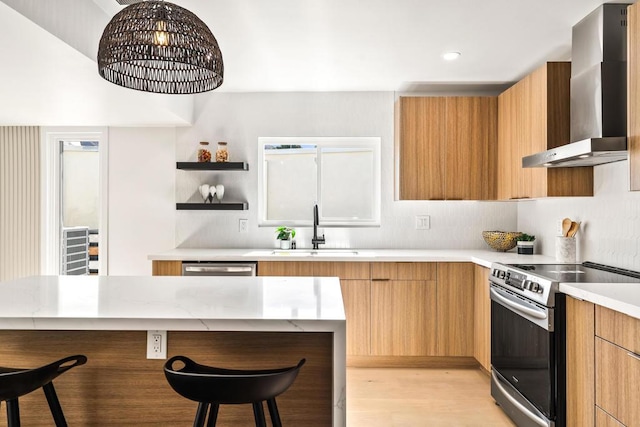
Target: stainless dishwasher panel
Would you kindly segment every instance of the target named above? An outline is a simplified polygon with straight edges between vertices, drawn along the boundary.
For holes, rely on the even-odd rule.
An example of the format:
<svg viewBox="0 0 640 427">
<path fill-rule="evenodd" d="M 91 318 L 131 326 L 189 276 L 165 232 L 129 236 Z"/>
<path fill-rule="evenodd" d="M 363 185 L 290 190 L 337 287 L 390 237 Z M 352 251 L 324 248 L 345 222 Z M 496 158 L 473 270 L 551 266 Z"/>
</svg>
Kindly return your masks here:
<svg viewBox="0 0 640 427">
<path fill-rule="evenodd" d="M 196 262 L 192 263 L 182 263 L 182 275 L 185 276 L 256 276 L 256 263 L 245 263 L 223 262 Z"/>
</svg>

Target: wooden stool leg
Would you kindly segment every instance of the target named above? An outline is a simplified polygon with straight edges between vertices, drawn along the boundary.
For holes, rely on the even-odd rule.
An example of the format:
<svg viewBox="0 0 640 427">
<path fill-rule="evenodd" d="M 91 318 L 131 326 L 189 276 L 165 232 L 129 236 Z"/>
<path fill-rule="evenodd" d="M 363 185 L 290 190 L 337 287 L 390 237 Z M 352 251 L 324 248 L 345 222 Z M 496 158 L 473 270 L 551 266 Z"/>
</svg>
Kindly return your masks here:
<svg viewBox="0 0 640 427">
<path fill-rule="evenodd" d="M 271 419 L 273 427 L 282 427 L 281 421 L 278 410 L 275 398 L 272 398 L 267 400 L 267 404 Z"/>
<path fill-rule="evenodd" d="M 68 427 L 60 404 L 52 382 L 44 385 L 43 388 L 49 407 L 55 423 L 56 427 Z"/>
<path fill-rule="evenodd" d="M 209 407 L 208 403 L 199 402 L 198 407 L 194 421 L 193 427 L 204 427 L 204 424 L 206 419 L 207 411 Z"/>
<path fill-rule="evenodd" d="M 7 411 L 7 423 L 8 427 L 20 427 L 20 421 L 19 408 L 18 399 L 17 398 L 6 401 Z"/>
<path fill-rule="evenodd" d="M 254 402 L 253 405 L 254 416 L 256 425 L 256 427 L 266 427 L 266 422 L 263 409 L 262 402 Z"/>
<path fill-rule="evenodd" d="M 219 409 L 219 404 L 213 403 L 212 402 L 211 407 L 209 413 L 208 421 L 207 423 L 207 427 L 215 427 L 217 420 L 218 413 Z"/>
</svg>

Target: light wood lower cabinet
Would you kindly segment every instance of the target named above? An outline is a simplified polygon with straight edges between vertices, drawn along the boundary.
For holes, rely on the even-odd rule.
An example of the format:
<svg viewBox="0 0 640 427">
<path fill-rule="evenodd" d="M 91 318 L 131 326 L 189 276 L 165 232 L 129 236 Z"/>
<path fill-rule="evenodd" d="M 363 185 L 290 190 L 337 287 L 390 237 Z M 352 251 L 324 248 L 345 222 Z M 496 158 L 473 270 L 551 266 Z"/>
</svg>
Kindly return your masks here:
<svg viewBox="0 0 640 427">
<path fill-rule="evenodd" d="M 345 312 L 347 333 L 346 344 L 348 356 L 368 356 L 370 352 L 370 312 L 371 302 L 370 277 L 370 263 L 366 262 L 307 262 L 270 261 L 258 263 L 258 276 L 312 276 L 339 277 L 340 279 Z"/>
<path fill-rule="evenodd" d="M 182 261 L 152 261 L 152 276 L 182 276 Z"/>
<path fill-rule="evenodd" d="M 640 320 L 613 311 L 602 307 L 596 307 L 596 341 L 595 346 L 596 368 L 596 405 L 624 425 L 629 426 L 640 426 L 640 401 L 637 394 L 640 389 L 640 338 L 638 334 L 640 330 Z"/>
<path fill-rule="evenodd" d="M 594 354 L 595 314 L 594 304 L 567 296 L 566 303 L 566 384 L 567 426 L 580 426 L 589 427 L 594 425 L 595 385 L 595 358 Z"/>
<path fill-rule="evenodd" d="M 367 356 L 370 352 L 370 338 L 371 334 L 370 325 L 371 301 L 371 285 L 369 280 L 341 280 L 341 286 L 344 303 L 345 314 L 347 319 L 346 325 L 347 345 L 347 355 L 352 356 Z"/>
<path fill-rule="evenodd" d="M 392 280 L 388 281 L 371 281 L 371 356 L 423 356 L 436 355 L 436 347 L 437 343 L 435 329 L 432 325 L 436 325 L 437 320 L 436 303 L 436 281 L 409 281 Z"/>
<path fill-rule="evenodd" d="M 475 264 L 474 269 L 474 351 L 474 357 L 486 371 L 490 371 L 491 365 L 491 359 L 490 355 L 491 351 L 491 329 L 490 325 L 491 319 L 491 306 L 489 289 L 489 273 L 490 269 Z"/>
<path fill-rule="evenodd" d="M 447 262 L 449 263 L 437 263 L 437 356 L 473 356 L 474 350 L 474 325 L 474 268 L 472 263 Z"/>
<path fill-rule="evenodd" d="M 595 419 L 595 423 L 596 427 L 625 427 L 624 425 L 610 415 L 605 412 L 600 408 L 596 407 Z"/>
</svg>

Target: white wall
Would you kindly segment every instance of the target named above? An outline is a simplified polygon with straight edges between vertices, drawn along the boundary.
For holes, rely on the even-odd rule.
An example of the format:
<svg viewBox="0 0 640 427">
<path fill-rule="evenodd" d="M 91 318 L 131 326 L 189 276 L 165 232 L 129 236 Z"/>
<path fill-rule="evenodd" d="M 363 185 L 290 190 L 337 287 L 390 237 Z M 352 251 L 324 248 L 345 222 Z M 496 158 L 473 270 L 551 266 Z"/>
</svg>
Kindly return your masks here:
<svg viewBox="0 0 640 427">
<path fill-rule="evenodd" d="M 175 128 L 109 128 L 109 227 L 109 275 L 151 275 L 151 262 L 147 260 L 147 255 L 174 248 L 175 216 Z"/>
<path fill-rule="evenodd" d="M 537 235 L 537 252 L 552 256 L 555 254 L 556 221 L 565 217 L 582 222 L 581 229 L 577 236 L 578 261 L 591 261 L 640 271 L 640 192 L 629 192 L 628 161 L 623 161 L 594 167 L 594 197 L 568 198 L 555 198 L 518 202 L 518 230 Z"/>
<path fill-rule="evenodd" d="M 208 172 L 176 171 L 176 201 L 197 200 L 197 186 L 204 184 L 225 184 L 225 200 L 248 200 L 249 211 L 178 211 L 176 217 L 176 246 L 181 247 L 249 247 L 260 248 L 276 246 L 274 227 L 257 228 L 257 137 L 282 136 L 378 136 L 382 138 L 382 207 L 380 228 L 328 228 L 324 230 L 328 247 L 395 248 L 486 248 L 481 236 L 483 230 L 516 230 L 517 206 L 515 202 L 427 201 L 393 201 L 394 176 L 393 135 L 394 94 L 390 92 L 292 93 L 213 93 L 196 96 L 196 120 L 191 127 L 177 129 L 176 157 L 179 161 L 194 160 L 199 141 L 210 141 L 215 148 L 215 141 L 228 141 L 230 161 L 247 161 L 251 169 L 247 172 Z M 299 228 L 296 238 L 299 247 L 310 247 L 312 228 Z M 415 230 L 415 215 L 431 215 L 431 230 Z M 239 218 L 249 218 L 249 234 L 238 233 Z M 307 212 L 312 218 L 312 205 Z"/>
</svg>

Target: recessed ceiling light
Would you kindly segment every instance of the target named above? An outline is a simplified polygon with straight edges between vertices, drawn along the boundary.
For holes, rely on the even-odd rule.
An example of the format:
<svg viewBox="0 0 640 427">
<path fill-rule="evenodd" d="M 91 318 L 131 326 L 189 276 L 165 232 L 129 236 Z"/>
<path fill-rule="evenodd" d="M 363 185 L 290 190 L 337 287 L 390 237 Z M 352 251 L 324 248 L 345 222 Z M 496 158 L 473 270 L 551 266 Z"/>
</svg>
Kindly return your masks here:
<svg viewBox="0 0 640 427">
<path fill-rule="evenodd" d="M 454 60 L 460 57 L 460 52 L 455 52 L 451 51 L 453 52 L 447 52 L 443 54 L 443 57 L 444 59 L 449 61 Z"/>
</svg>

